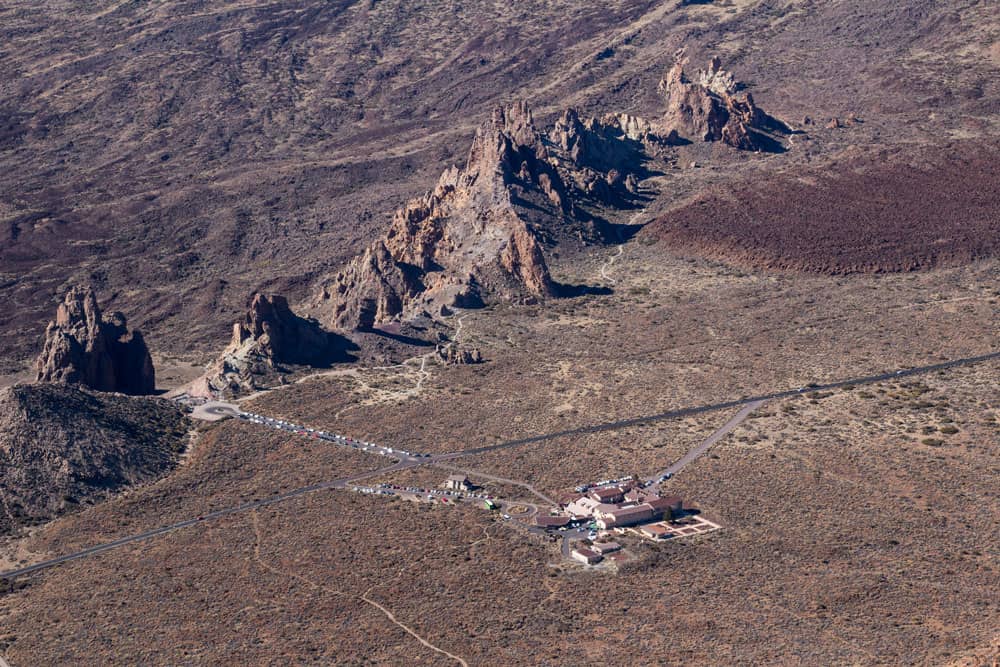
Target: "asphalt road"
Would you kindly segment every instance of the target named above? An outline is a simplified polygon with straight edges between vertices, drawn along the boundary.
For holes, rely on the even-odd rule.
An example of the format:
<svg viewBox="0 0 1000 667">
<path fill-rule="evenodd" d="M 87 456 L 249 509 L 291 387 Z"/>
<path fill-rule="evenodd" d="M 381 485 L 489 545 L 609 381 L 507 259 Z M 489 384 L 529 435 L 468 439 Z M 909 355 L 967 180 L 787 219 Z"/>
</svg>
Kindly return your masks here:
<svg viewBox="0 0 1000 667">
<path fill-rule="evenodd" d="M 674 475 L 702 455 L 711 447 L 727 435 L 750 414 L 766 402 L 762 400 L 758 400 L 744 406 L 741 410 L 722 426 L 697 446 L 690 450 L 680 459 L 666 468 L 649 477 L 645 481 L 650 484 L 657 482 L 666 475 Z"/>
<path fill-rule="evenodd" d="M 1000 358 L 1000 352 L 988 354 L 876 375 L 855 378 L 725 402 L 677 410 L 514 440 L 489 446 L 432 456 L 399 455 L 400 460 L 395 464 L 378 470 L 316 484 L 260 500 L 246 503 L 109 542 L 19 569 L 0 573 L 0 578 L 12 578 L 22 576 L 66 562 L 83 558 L 125 545 L 150 539 L 157 536 L 199 524 L 206 521 L 252 510 L 323 489 L 345 488 L 349 483 L 370 477 L 431 463 L 450 460 L 568 436 L 594 433 L 647 423 L 741 406 L 749 406 L 764 401 L 789 397 L 810 391 L 818 391 L 852 385 L 860 385 L 915 376 L 941 370 Z"/>
<path fill-rule="evenodd" d="M 850 385 L 865 385 L 893 379 L 900 379 L 960 366 L 983 362 L 1000 358 L 1000 352 L 993 353 L 875 375 L 847 379 L 824 384 L 812 384 L 806 387 L 781 391 L 696 407 L 678 409 L 655 414 L 576 428 L 504 442 L 482 447 L 433 456 L 433 461 L 444 461 L 521 446 L 563 437 L 583 435 L 618 429 L 742 406 L 757 402 L 786 398 L 809 392 L 838 388 Z"/>
<path fill-rule="evenodd" d="M 326 489 L 341 489 L 352 483 L 372 476 L 390 473 L 412 467 L 417 464 L 407 461 L 400 461 L 394 465 L 377 470 L 315 484 L 259 500 L 212 512 L 196 517 L 91 547 L 78 552 L 38 563 L 15 570 L 0 573 L 0 578 L 12 578 L 28 574 L 66 562 L 83 558 L 129 544 L 147 540 L 160 535 L 196 525 L 203 522 L 249 511 L 278 503 L 313 492 Z"/>
</svg>

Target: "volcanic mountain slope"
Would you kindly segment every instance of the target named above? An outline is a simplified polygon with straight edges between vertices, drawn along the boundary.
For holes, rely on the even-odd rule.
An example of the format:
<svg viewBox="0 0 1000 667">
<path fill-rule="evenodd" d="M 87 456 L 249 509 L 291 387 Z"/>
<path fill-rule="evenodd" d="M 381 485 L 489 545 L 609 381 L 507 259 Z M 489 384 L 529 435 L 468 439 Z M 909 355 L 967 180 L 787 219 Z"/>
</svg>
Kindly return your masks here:
<svg viewBox="0 0 1000 667">
<path fill-rule="evenodd" d="M 156 479 L 174 467 L 187 443 L 188 422 L 176 405 L 162 399 L 125 397 L 64 385 L 43 384 L 39 385 L 18 385 L 0 391 L 0 535 L 18 527 L 43 522 L 85 504 L 92 504 L 126 487 Z"/>
<path fill-rule="evenodd" d="M 389 231 L 322 288 L 319 301 L 332 326 L 343 329 L 363 329 L 421 312 L 438 313 L 450 307 L 553 296 L 559 292 L 546 267 L 541 245 L 571 238 L 597 243 L 621 238 L 620 231 L 600 215 L 609 211 L 638 207 L 640 184 L 658 168 L 666 168 L 671 145 L 687 141 L 720 141 L 739 150 L 781 149 L 781 144 L 768 133 L 787 131 L 786 126 L 757 108 L 749 94 L 738 97 L 736 79 L 715 60 L 691 82 L 683 71 L 687 60 L 680 55 L 660 86 L 667 112 L 654 121 L 619 112 L 583 121 L 575 109 L 567 109 L 547 134 L 540 132 L 525 101 L 498 108 L 476 132 L 463 170 L 453 167 L 443 172 L 435 189 L 397 211 Z"/>
<path fill-rule="evenodd" d="M 649 224 L 640 234 L 675 252 L 711 257 L 734 264 L 753 268 L 805 271 L 832 274 L 896 272 L 957 265 L 996 255 L 1000 250 L 1000 145 L 993 143 L 957 141 L 941 147 L 880 156 L 858 155 L 832 170 L 816 169 L 777 176 L 764 183 L 748 178 L 697 197 Z"/>
<path fill-rule="evenodd" d="M 207 359 L 254 291 L 279 292 L 297 302 L 311 295 L 316 279 L 337 269 L 383 232 L 383 222 L 400 203 L 433 186 L 443 169 L 467 148 L 468 137 L 499 99 L 531 98 L 538 118 L 549 123 L 569 105 L 585 117 L 615 108 L 654 120 L 664 112 L 656 87 L 677 48 L 685 45 L 695 63 L 717 54 L 746 81 L 755 101 L 783 119 L 817 118 L 808 146 L 797 140 L 783 160 L 820 161 L 852 144 L 880 149 L 895 144 L 933 145 L 946 138 L 996 135 L 1000 91 L 997 16 L 989 2 L 928 0 L 668 3 L 639 0 L 490 3 L 294 0 L 142 3 L 11 0 L 0 6 L 0 300 L 0 371 L 21 370 L 37 352 L 38 334 L 49 318 L 49 297 L 73 282 L 90 282 L 108 307 L 130 313 L 157 350 Z M 744 154 L 684 156 L 741 171 L 772 168 L 767 161 L 747 161 Z M 706 186 L 705 171 L 674 170 L 672 192 L 691 193 Z M 866 122 L 843 131 L 825 131 L 826 120 L 854 112 Z"/>
<path fill-rule="evenodd" d="M 67 294 L 57 310 L 56 319 L 47 327 L 42 351 L 36 362 L 36 381 L 80 384 L 101 391 L 114 391 L 136 395 L 153 393 L 155 389 L 155 374 L 150 354 L 140 332 L 128 329 L 125 316 L 118 312 L 102 315 L 92 288 L 74 287 Z"/>
</svg>

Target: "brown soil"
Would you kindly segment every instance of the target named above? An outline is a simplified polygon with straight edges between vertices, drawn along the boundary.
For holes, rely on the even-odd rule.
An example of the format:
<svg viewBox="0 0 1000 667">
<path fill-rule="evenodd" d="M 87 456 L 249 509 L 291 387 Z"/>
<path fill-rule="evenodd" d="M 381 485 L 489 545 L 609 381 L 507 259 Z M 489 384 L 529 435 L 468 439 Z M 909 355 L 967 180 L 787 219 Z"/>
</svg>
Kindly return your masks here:
<svg viewBox="0 0 1000 667">
<path fill-rule="evenodd" d="M 865 125 L 819 137 L 811 149 L 800 146 L 777 159 L 789 163 L 842 150 L 847 144 L 937 143 L 949 136 L 984 137 L 995 131 L 997 99 L 995 16 L 983 3 L 894 0 L 864 8 L 851 1 L 770 3 L 741 1 L 683 5 L 635 0 L 608 2 L 414 3 L 403 0 L 357 3 L 308 0 L 171 4 L 36 2 L 17 0 L 0 7 L 0 91 L 0 299 L 0 372 L 17 371 L 37 352 L 45 323 L 68 281 L 92 282 L 109 309 L 121 310 L 146 335 L 153 353 L 190 355 L 203 363 L 216 356 L 252 290 L 287 293 L 294 305 L 311 293 L 316 278 L 333 272 L 386 228 L 393 210 L 432 185 L 442 170 L 462 157 L 476 126 L 496 103 L 524 96 L 543 123 L 572 104 L 585 115 L 621 109 L 651 118 L 664 108 L 655 87 L 676 48 L 686 44 L 695 64 L 716 52 L 747 83 L 761 107 L 795 124 L 806 114 L 820 122 L 855 111 Z M 697 172 L 676 174 L 671 192 L 692 193 L 706 186 Z M 692 156 L 721 165 L 732 157 Z M 756 169 L 762 162 L 740 159 L 741 168 Z"/>
<path fill-rule="evenodd" d="M 896 272 L 959 264 L 1000 254 L 1000 149 L 970 142 L 959 142 L 920 152 L 868 155 L 832 164 L 823 169 L 779 174 L 766 179 L 748 180 L 704 194 L 652 222 L 642 233 L 675 251 L 698 254 L 750 267 L 793 270 L 831 274 Z"/>
<path fill-rule="evenodd" d="M 938 663 L 989 650 L 1000 612 L 990 595 L 996 582 L 997 516 L 998 369 L 995 362 L 936 375 L 770 404 L 667 485 L 698 506 L 723 530 L 679 543 L 634 548 L 636 559 L 619 572 L 588 573 L 560 562 L 558 545 L 492 522 L 486 511 L 474 506 L 420 505 L 341 491 L 321 491 L 253 514 L 235 515 L 27 577 L 28 587 L 0 598 L 0 641 L 11 664 L 143 661 L 147 664 L 306 662 L 449 664 L 363 598 L 377 602 L 427 642 L 472 664 L 610 664 L 654 661 L 666 664 L 872 664 Z M 830 276 L 740 273 L 728 266 L 671 257 L 658 248 L 629 243 L 610 270 L 616 292 L 537 306 L 498 307 L 468 313 L 461 339 L 484 350 L 486 364 L 363 370 L 277 389 L 252 401 L 254 410 L 420 452 L 462 448 L 835 378 L 989 351 L 1000 339 L 996 314 L 998 260 L 911 274 Z M 383 465 L 386 460 L 246 423 L 223 422 L 207 427 L 187 463 L 162 481 L 49 525 L 23 544 L 21 560 L 58 554 L 271 494 Z M 581 438 L 561 438 L 461 462 L 489 474 L 535 482 L 544 492 L 670 461 L 732 415 L 720 412 Z M 612 249 L 600 249 L 588 261 L 556 266 L 559 276 L 579 280 L 596 275 Z M 433 469 L 373 478 L 400 483 L 440 483 L 449 471 Z"/>
</svg>

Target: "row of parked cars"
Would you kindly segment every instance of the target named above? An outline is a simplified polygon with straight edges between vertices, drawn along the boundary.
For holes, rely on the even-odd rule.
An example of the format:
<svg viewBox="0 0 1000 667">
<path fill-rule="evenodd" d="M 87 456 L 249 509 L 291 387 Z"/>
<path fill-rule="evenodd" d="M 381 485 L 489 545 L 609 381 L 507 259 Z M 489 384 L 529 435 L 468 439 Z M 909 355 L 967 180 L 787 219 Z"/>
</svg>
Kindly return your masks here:
<svg viewBox="0 0 1000 667">
<path fill-rule="evenodd" d="M 453 497 L 461 499 L 475 499 L 492 500 L 493 496 L 486 494 L 459 491 L 435 489 L 426 489 L 418 487 L 409 487 L 385 483 L 378 484 L 376 488 L 389 490 L 390 493 L 413 493 L 419 495 L 426 495 L 430 498 L 435 496 L 440 497 Z"/>
<path fill-rule="evenodd" d="M 627 477 L 602 480 L 594 483 L 577 486 L 574 490 L 578 493 L 585 493 L 591 489 L 629 482 L 633 480 L 632 475 Z"/>
<path fill-rule="evenodd" d="M 253 423 L 266 425 L 300 435 L 322 439 L 331 442 L 336 442 L 357 449 L 370 452 L 376 452 L 384 456 L 393 455 L 399 457 L 418 457 L 429 456 L 425 454 L 414 454 L 402 449 L 380 446 L 373 443 L 298 425 L 290 422 L 249 412 L 242 412 L 240 417 Z"/>
</svg>

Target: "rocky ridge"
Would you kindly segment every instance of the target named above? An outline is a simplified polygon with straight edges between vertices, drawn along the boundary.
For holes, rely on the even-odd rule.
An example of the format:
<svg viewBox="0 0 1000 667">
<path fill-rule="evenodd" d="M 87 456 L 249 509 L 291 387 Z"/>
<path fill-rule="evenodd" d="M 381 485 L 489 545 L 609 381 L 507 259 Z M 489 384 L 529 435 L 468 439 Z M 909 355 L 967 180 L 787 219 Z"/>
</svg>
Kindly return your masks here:
<svg viewBox="0 0 1000 667">
<path fill-rule="evenodd" d="M 361 331 L 425 313 L 433 317 L 453 306 L 472 307 L 496 301 L 526 301 L 555 296 L 561 292 L 549 274 L 542 248 L 565 238 L 604 243 L 618 237 L 613 226 L 603 217 L 602 211 L 627 209 L 640 195 L 640 183 L 651 174 L 648 164 L 668 155 L 671 146 L 694 139 L 721 142 L 739 149 L 758 150 L 777 145 L 768 133 L 780 124 L 756 107 L 750 94 L 740 95 L 734 77 L 715 60 L 691 82 L 684 73 L 685 60 L 681 52 L 660 86 L 668 106 L 664 117 L 651 121 L 622 112 L 584 120 L 573 108 L 566 111 L 545 134 L 537 128 L 526 101 L 495 109 L 490 118 L 477 129 L 464 167 L 445 170 L 434 189 L 396 211 L 389 230 L 337 274 L 322 284 L 314 304 L 332 328 Z"/>
<path fill-rule="evenodd" d="M 479 305 L 487 296 L 507 299 L 548 296 L 556 293 L 537 238 L 517 211 L 513 185 L 534 186 L 548 199 L 544 205 L 560 214 L 565 206 L 564 186 L 551 164 L 526 104 L 522 103 L 495 110 L 491 118 L 477 130 L 464 169 L 452 167 L 443 173 L 434 190 L 398 209 L 388 231 L 321 290 L 320 303 L 327 302 L 330 324 L 340 329 L 367 329 L 407 312 L 445 307 Z"/>
<path fill-rule="evenodd" d="M 91 288 L 73 287 L 67 294 L 57 310 L 56 319 L 47 326 L 42 352 L 36 361 L 36 381 L 75 384 L 80 384 L 99 391 L 116 392 L 137 395 L 154 393 L 155 387 L 155 373 L 151 357 L 141 333 L 128 328 L 125 316 L 117 311 L 103 316 Z"/>
</svg>

